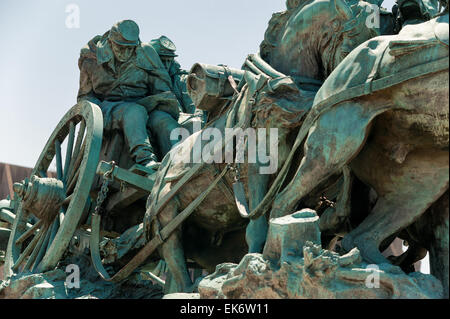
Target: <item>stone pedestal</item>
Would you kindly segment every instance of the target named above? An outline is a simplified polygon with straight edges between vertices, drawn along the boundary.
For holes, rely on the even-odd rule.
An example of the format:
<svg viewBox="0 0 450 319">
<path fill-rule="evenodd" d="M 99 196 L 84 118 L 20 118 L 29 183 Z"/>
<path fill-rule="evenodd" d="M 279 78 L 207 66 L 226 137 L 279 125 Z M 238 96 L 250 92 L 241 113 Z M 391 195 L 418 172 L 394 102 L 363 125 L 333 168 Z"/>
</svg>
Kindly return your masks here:
<svg viewBox="0 0 450 319">
<path fill-rule="evenodd" d="M 319 218 L 315 211 L 310 209 L 304 209 L 289 215 L 272 219 L 270 220 L 268 234 L 263 253 L 264 258 L 276 263 L 287 260 L 289 256 L 302 257 L 303 255 L 303 248 L 306 242 L 309 241 L 320 246 L 321 244 L 319 225 Z"/>
</svg>

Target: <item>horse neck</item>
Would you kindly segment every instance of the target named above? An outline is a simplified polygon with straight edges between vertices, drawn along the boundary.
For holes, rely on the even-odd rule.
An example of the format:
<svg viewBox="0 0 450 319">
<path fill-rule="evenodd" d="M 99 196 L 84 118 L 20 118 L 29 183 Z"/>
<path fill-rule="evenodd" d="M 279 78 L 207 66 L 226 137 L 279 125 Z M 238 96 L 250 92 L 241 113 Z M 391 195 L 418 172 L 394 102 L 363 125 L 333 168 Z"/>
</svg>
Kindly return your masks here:
<svg viewBox="0 0 450 319">
<path fill-rule="evenodd" d="M 229 111 L 229 106 L 228 109 L 222 112 L 223 113 L 218 112 L 213 114 L 210 113 L 208 116 L 209 118 L 204 128 L 216 128 L 222 131 L 225 127 L 227 118 Z"/>
<path fill-rule="evenodd" d="M 329 69 L 328 56 L 323 54 L 330 42 L 332 35 L 332 31 L 328 23 L 321 23 L 321 21 L 330 20 L 334 18 L 325 17 L 321 20 L 303 21 L 299 24 L 294 26 L 286 24 L 285 31 L 280 33 L 279 41 L 273 49 L 269 63 L 276 69 L 281 72 L 290 76 L 308 78 L 323 81 L 329 73 Z"/>
</svg>

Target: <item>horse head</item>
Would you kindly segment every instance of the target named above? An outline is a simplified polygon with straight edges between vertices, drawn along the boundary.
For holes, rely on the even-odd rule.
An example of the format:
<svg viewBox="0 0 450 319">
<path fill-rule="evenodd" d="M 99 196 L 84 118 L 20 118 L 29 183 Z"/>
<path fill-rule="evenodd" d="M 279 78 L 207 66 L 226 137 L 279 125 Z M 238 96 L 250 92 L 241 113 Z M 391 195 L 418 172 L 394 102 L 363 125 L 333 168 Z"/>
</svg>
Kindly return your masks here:
<svg viewBox="0 0 450 319">
<path fill-rule="evenodd" d="M 277 42 L 272 44 L 273 48 L 268 62 L 276 69 L 283 73 L 294 76 L 306 77 L 323 81 L 351 50 L 360 44 L 373 37 L 380 35 L 379 28 L 376 24 L 378 11 L 378 0 L 368 0 L 372 3 L 356 0 L 299 0 L 288 2 L 288 17 L 284 25 L 278 32 Z"/>
</svg>

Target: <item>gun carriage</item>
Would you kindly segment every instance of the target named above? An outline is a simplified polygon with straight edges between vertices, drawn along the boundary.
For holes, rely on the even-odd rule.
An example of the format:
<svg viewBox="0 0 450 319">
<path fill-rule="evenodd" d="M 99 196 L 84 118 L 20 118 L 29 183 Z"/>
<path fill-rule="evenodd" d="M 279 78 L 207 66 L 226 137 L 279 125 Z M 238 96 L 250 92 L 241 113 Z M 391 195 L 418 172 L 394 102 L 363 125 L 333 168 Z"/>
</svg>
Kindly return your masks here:
<svg viewBox="0 0 450 319">
<path fill-rule="evenodd" d="M 156 175 L 153 170 L 134 163 L 126 149 L 126 142 L 120 130 L 104 131 L 102 112 L 98 106 L 84 100 L 71 108 L 60 121 L 49 138 L 29 177 L 22 181 L 14 184 L 15 198 L 10 201 L 2 201 L 2 219 L 8 222 L 11 227 L 5 260 L 5 279 L 15 274 L 31 272 L 44 272 L 55 268 L 68 251 L 82 252 L 90 246 L 94 266 L 104 279 L 117 281 L 127 276 L 122 275 L 112 280 L 101 264 L 101 258 L 99 254 L 99 242 L 103 239 L 116 239 L 129 228 L 141 223 L 146 209 L 146 201 L 153 187 Z M 201 90 L 211 94 L 217 105 L 223 105 L 234 92 L 224 76 L 224 67 L 195 64 L 197 84 L 207 81 L 208 87 Z M 202 123 L 202 114 L 198 112 L 194 114 L 181 113 L 178 123 L 192 134 L 195 122 Z M 243 72 L 237 71 L 234 76 L 237 81 Z M 158 277 L 151 277 L 159 283 L 165 284 Z M 161 151 L 157 150 L 157 154 L 161 157 Z M 94 220 L 93 215 L 100 216 Z"/>
</svg>

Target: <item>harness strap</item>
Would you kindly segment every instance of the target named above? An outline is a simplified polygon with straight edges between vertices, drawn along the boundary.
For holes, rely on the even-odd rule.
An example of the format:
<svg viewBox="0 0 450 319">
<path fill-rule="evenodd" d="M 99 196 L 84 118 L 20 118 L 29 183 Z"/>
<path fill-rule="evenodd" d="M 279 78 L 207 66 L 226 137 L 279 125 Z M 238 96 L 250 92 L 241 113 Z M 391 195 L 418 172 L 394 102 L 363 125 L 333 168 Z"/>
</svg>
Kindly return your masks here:
<svg viewBox="0 0 450 319">
<path fill-rule="evenodd" d="M 249 207 L 246 199 L 244 186 L 242 182 L 238 180 L 233 183 L 233 190 L 235 203 L 239 213 L 243 218 L 248 218 L 250 213 Z"/>
<path fill-rule="evenodd" d="M 140 264 L 144 262 L 146 258 L 154 252 L 157 247 L 159 247 L 182 222 L 189 217 L 198 206 L 206 197 L 223 177 L 229 169 L 230 165 L 227 165 L 208 187 L 205 191 L 204 191 L 179 214 L 172 220 L 159 232 L 159 236 L 156 236 L 150 241 L 118 272 L 114 276 L 110 277 L 108 273 L 103 266 L 100 256 L 99 247 L 101 216 L 94 213 L 92 216 L 92 222 L 91 226 L 92 232 L 90 240 L 91 255 L 94 267 L 99 274 L 105 281 L 112 282 L 120 282 L 129 276 Z M 155 275 L 151 274 L 152 277 L 159 278 Z"/>
<path fill-rule="evenodd" d="M 367 82 L 340 92 L 316 104 L 306 117 L 302 125 L 286 161 L 266 195 L 260 203 L 248 216 L 248 218 L 255 219 L 261 216 L 267 212 L 280 189 L 288 172 L 290 164 L 296 151 L 308 134 L 309 130 L 322 113 L 323 113 L 333 106 L 344 101 L 354 98 L 366 95 L 367 89 Z M 401 72 L 372 81 L 371 89 L 369 93 L 373 93 L 401 83 L 411 79 L 430 74 L 445 70 L 449 68 L 449 57 L 445 57 L 434 61 L 422 64 Z"/>
<path fill-rule="evenodd" d="M 200 163 L 196 163 L 193 167 L 189 169 L 175 185 L 160 201 L 159 198 L 159 190 L 157 195 L 150 206 L 148 212 L 152 218 L 158 214 L 161 210 L 173 197 L 185 183 L 189 181 L 191 177 L 195 175 L 209 160 L 205 160 Z M 250 94 L 244 94 L 239 95 L 232 109 L 231 110 L 231 114 L 236 112 L 243 99 L 243 96 L 246 95 L 248 99 L 246 104 L 247 108 L 246 116 L 234 127 L 234 116 L 230 116 L 231 122 L 227 122 L 227 126 L 238 128 L 244 128 L 248 126 L 250 121 L 251 111 L 251 106 L 248 105 L 250 100 L 256 92 L 257 90 L 261 89 L 265 81 L 261 81 L 261 83 L 257 83 L 257 86 L 251 97 L 247 96 Z M 225 136 L 225 139 L 222 140 L 222 147 L 215 152 L 222 152 L 223 148 L 229 143 L 230 143 L 233 136 Z M 170 166 L 166 164 L 165 171 L 163 172 L 163 176 L 166 174 Z M 216 153 L 214 152 L 209 159 L 213 159 Z M 161 179 L 161 185 L 157 185 L 160 190 L 162 185 L 163 179 Z"/>
</svg>

